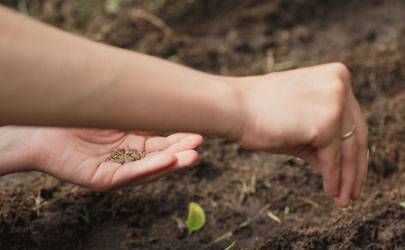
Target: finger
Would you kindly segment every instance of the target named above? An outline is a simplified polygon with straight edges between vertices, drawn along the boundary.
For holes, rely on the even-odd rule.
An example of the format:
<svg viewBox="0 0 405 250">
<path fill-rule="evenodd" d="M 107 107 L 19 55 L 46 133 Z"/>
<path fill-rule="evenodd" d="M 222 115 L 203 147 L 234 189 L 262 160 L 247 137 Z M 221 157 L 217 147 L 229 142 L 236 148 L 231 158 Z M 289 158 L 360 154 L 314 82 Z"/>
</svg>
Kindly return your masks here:
<svg viewBox="0 0 405 250">
<path fill-rule="evenodd" d="M 191 134 L 185 133 L 177 133 L 166 137 L 161 136 L 157 137 L 152 137 L 147 139 L 145 143 L 145 152 L 152 152 L 166 149 L 171 145 L 190 135 Z"/>
<path fill-rule="evenodd" d="M 323 186 L 326 193 L 332 197 L 338 197 L 339 193 L 341 174 L 341 137 L 336 137 L 330 145 L 325 148 L 320 150 L 318 154 L 318 160 L 323 178 Z"/>
<path fill-rule="evenodd" d="M 170 143 L 174 143 L 179 141 L 184 138 L 188 136 L 194 135 L 198 135 L 197 134 L 191 133 L 177 133 L 167 136 L 167 140 L 168 139 Z"/>
<path fill-rule="evenodd" d="M 152 137 L 145 140 L 145 147 L 144 151 L 147 153 L 152 152 L 159 151 L 163 150 L 167 148 L 171 145 L 168 140 L 167 137 Z"/>
<path fill-rule="evenodd" d="M 166 151 L 164 152 L 175 153 L 181 152 L 187 150 L 194 149 L 199 146 L 203 143 L 203 138 L 201 135 L 195 134 L 191 134 L 184 137 L 180 140 L 178 142 L 174 143 L 164 150 Z"/>
<path fill-rule="evenodd" d="M 338 206 L 343 207 L 347 207 L 351 200 L 351 196 L 356 178 L 358 161 L 357 152 L 358 151 L 357 144 L 355 137 L 351 137 L 342 142 L 342 155 L 341 178 L 341 185 L 339 195 L 339 197 L 335 198 L 335 202 Z"/>
<path fill-rule="evenodd" d="M 151 152 L 160 150 L 164 150 L 171 146 L 172 145 L 177 143 L 183 139 L 187 137 L 193 137 L 198 136 L 196 137 L 201 137 L 201 136 L 197 134 L 187 133 L 177 133 L 166 137 L 152 137 L 147 139 L 145 143 L 145 151 L 147 152 Z"/>
<path fill-rule="evenodd" d="M 194 150 L 188 150 L 176 154 L 177 162 L 175 166 L 164 170 L 163 171 L 158 173 L 152 174 L 143 178 L 138 182 L 135 183 L 138 184 L 143 184 L 155 181 L 176 171 L 192 167 L 198 163 L 198 153 Z"/>
<path fill-rule="evenodd" d="M 354 188 L 352 194 L 352 199 L 359 199 L 361 195 L 362 187 L 366 178 L 368 170 L 368 132 L 367 125 L 361 111 L 360 107 L 358 103 L 352 94 L 351 100 L 353 109 L 353 118 L 355 123 L 357 127 L 357 131 L 356 133 L 358 144 L 358 172 L 357 176 L 355 180 Z"/>
<path fill-rule="evenodd" d="M 335 198 L 335 202 L 337 206 L 343 207 L 347 207 L 351 200 L 351 194 L 353 190 L 355 181 L 357 177 L 358 173 L 358 158 L 357 154 L 358 146 L 356 135 L 357 130 L 352 130 L 357 128 L 356 127 L 353 116 L 352 106 L 350 102 L 350 96 L 349 99 L 346 103 L 346 107 L 343 118 L 342 127 L 343 132 L 340 136 L 341 143 L 342 147 L 341 152 L 341 174 L 339 196 Z M 343 139 L 343 135 L 352 131 L 352 135 Z"/>
<path fill-rule="evenodd" d="M 178 168 L 178 169 L 187 167 L 192 166 L 197 163 L 199 159 L 197 151 L 193 150 L 188 150 L 180 152 L 179 152 L 175 154 L 175 155 L 177 159 L 176 168 Z"/>
<path fill-rule="evenodd" d="M 127 163 L 119 167 L 114 171 L 107 169 L 103 168 L 103 166 L 100 166 L 100 176 L 102 171 L 110 171 L 111 174 L 109 183 L 105 183 L 112 188 L 123 186 L 130 183 L 152 174 L 157 173 L 165 169 L 167 169 L 175 165 L 177 161 L 175 155 L 164 152 L 159 153 L 154 155 L 149 155 L 141 160 Z"/>
</svg>

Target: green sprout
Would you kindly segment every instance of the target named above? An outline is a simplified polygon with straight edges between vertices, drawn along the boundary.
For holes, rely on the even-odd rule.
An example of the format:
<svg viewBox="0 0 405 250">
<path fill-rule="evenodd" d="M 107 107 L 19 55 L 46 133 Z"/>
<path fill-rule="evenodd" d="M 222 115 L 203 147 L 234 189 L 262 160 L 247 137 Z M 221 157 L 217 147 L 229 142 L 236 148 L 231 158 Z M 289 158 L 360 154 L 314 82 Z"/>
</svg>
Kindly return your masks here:
<svg viewBox="0 0 405 250">
<path fill-rule="evenodd" d="M 192 202 L 190 202 L 188 208 L 188 215 L 186 223 L 186 225 L 188 229 L 188 233 L 191 234 L 194 232 L 199 230 L 205 225 L 206 221 L 206 217 L 205 213 L 203 209 L 199 204 Z"/>
</svg>

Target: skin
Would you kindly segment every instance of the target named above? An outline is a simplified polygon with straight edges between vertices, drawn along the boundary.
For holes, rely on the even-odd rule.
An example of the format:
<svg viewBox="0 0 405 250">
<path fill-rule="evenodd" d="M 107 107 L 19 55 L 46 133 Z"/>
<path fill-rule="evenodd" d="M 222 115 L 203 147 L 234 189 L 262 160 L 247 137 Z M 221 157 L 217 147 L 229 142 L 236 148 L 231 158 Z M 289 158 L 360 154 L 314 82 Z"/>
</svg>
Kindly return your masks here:
<svg viewBox="0 0 405 250">
<path fill-rule="evenodd" d="M 196 163 L 198 156 L 194 149 L 204 141 L 200 135 L 185 133 L 176 133 L 166 137 L 154 136 L 145 136 L 135 132 L 125 132 L 114 130 L 84 129 L 41 128 L 25 127 L 9 127 L 0 127 L 0 145 L 2 149 L 1 165 L 9 168 L 2 167 L 3 174 L 7 172 L 37 170 L 45 172 L 65 181 L 92 188 L 93 190 L 100 191 L 122 187 L 128 184 L 140 184 L 154 180 L 176 170 L 188 167 Z M 115 162 L 105 161 L 112 150 L 119 147 L 136 149 L 147 154 L 144 159 L 122 165 Z"/>
<path fill-rule="evenodd" d="M 147 182 L 196 163 L 199 157 L 194 149 L 202 143 L 201 134 L 223 137 L 236 142 L 245 148 L 292 155 L 308 160 L 322 176 L 325 192 L 333 198 L 338 206 L 345 207 L 360 197 L 362 186 L 367 174 L 367 127 L 358 104 L 352 92 L 350 72 L 342 63 L 334 63 L 258 76 L 240 77 L 227 77 L 208 74 L 156 58 L 134 52 L 111 47 L 78 37 L 37 22 L 0 7 L 0 28 L 2 35 L 0 42 L 0 125 L 4 125 L 0 130 L 0 174 L 29 170 L 43 171 L 67 181 L 102 191 L 127 185 Z M 145 159 L 122 165 L 104 162 L 111 150 L 118 146 L 145 150 L 149 153 Z M 131 132 L 135 130 L 163 132 L 183 131 L 166 137 L 153 136 L 142 132 Z M 351 130 L 354 123 L 357 127 L 356 133 L 351 137 L 342 141 L 342 135 Z M 83 129 L 63 128 L 59 127 L 75 127 Z"/>
</svg>

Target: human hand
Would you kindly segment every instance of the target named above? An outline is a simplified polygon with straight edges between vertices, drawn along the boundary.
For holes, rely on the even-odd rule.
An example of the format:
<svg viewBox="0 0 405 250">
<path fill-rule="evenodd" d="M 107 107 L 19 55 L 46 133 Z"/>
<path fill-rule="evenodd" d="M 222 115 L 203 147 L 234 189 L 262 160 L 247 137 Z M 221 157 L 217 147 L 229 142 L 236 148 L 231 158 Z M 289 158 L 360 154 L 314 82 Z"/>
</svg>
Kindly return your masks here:
<svg viewBox="0 0 405 250">
<path fill-rule="evenodd" d="M 8 145 L 8 155 L 16 155 L 17 165 L 13 160 L 0 165 L 14 166 L 14 169 L 10 169 L 6 172 L 23 171 L 31 168 L 45 172 L 65 181 L 85 186 L 97 191 L 103 191 L 131 184 L 140 184 L 152 181 L 177 170 L 183 169 L 196 163 L 198 159 L 198 154 L 194 149 L 204 141 L 200 135 L 188 133 L 176 133 L 167 137 L 153 136 L 147 136 L 142 133 L 117 131 L 113 130 L 81 129 L 41 128 L 17 127 L 0 127 L 0 141 L 4 142 L 3 151 L 7 151 L 4 147 Z M 146 153 L 146 157 L 140 160 L 121 164 L 116 162 L 106 161 L 112 150 L 118 148 L 130 148 Z"/>
<path fill-rule="evenodd" d="M 245 120 L 240 134 L 236 137 L 241 146 L 251 149 L 260 149 L 275 153 L 290 154 L 304 159 L 310 162 L 323 177 L 323 184 L 325 192 L 334 198 L 336 204 L 341 207 L 347 207 L 350 201 L 358 199 L 361 193 L 362 185 L 366 178 L 368 165 L 367 126 L 359 106 L 352 92 L 350 73 L 345 66 L 339 63 L 333 63 L 318 66 L 258 76 L 237 79 L 236 87 L 240 92 Z M 348 138 L 341 138 L 346 134 Z"/>
</svg>

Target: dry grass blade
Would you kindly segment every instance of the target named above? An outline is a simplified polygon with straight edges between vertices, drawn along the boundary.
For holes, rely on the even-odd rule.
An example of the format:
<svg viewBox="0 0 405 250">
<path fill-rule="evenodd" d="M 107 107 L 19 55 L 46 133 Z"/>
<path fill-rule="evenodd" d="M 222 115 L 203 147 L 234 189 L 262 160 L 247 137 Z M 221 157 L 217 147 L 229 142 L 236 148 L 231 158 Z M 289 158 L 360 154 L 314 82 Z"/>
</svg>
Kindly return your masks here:
<svg viewBox="0 0 405 250">
<path fill-rule="evenodd" d="M 213 245 L 224 240 L 229 238 L 233 236 L 234 232 L 249 225 L 257 218 L 266 210 L 268 209 L 270 205 L 268 204 L 267 204 L 263 207 L 262 207 L 256 215 L 248 218 L 237 226 L 237 227 L 232 230 L 229 231 L 218 237 L 208 244 L 206 248 L 210 248 Z"/>
<path fill-rule="evenodd" d="M 225 248 L 224 250 L 229 250 L 233 248 L 236 244 L 236 241 L 233 241 L 230 245 Z"/>
<path fill-rule="evenodd" d="M 272 220 L 273 220 L 280 224 L 281 224 L 281 219 L 277 216 L 271 212 L 269 210 L 267 214 Z"/>
<path fill-rule="evenodd" d="M 174 33 L 173 29 L 166 24 L 162 19 L 153 14 L 142 9 L 137 8 L 132 10 L 131 10 L 129 14 L 132 18 L 145 20 L 146 21 L 150 23 L 159 29 L 168 37 L 170 37 L 174 35 Z"/>
<path fill-rule="evenodd" d="M 319 208 L 320 206 L 318 203 L 308 198 L 297 198 L 300 200 L 311 205 L 316 208 Z"/>
</svg>

